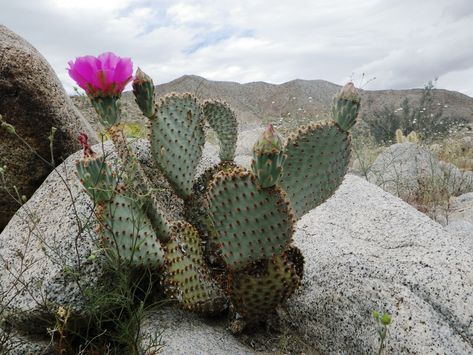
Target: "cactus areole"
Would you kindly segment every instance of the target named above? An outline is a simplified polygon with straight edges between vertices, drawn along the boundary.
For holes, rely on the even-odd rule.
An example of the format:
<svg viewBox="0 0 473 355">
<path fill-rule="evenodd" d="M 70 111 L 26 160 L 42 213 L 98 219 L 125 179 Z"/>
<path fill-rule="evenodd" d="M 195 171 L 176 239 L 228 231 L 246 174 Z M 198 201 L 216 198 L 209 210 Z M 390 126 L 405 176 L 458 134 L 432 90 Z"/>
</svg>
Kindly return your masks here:
<svg viewBox="0 0 473 355">
<path fill-rule="evenodd" d="M 261 320 L 270 316 L 278 306 L 287 301 L 299 285 L 303 276 L 303 254 L 291 243 L 296 221 L 331 196 L 340 185 L 347 170 L 351 148 L 349 129 L 354 125 L 359 109 L 360 97 L 352 83 L 347 84 L 334 99 L 332 110 L 333 120 L 314 122 L 293 132 L 285 142 L 270 124 L 254 146 L 251 170 L 239 167 L 233 161 L 238 133 L 235 112 L 225 103 L 214 100 L 201 102 L 192 94 L 170 94 L 155 102 L 153 81 L 139 68 L 132 86 L 136 101 L 143 114 L 150 119 L 150 146 L 155 165 L 178 196 L 185 200 L 185 220 L 174 220 L 168 215 L 166 206 L 155 193 L 156 189 L 147 178 L 123 134 L 118 103 L 120 92 L 131 79 L 131 61 L 108 53 L 97 57 L 81 57 L 70 63 L 70 75 L 89 95 L 103 123 L 112 134 L 112 139 L 124 170 L 118 172 L 101 157 L 92 152 L 85 136 L 81 137 L 85 158 L 77 162 L 78 175 L 95 204 L 102 237 L 102 246 L 110 257 L 121 258 L 130 268 L 153 267 L 160 272 L 166 295 L 175 300 L 185 309 L 202 314 L 217 314 L 229 309 L 250 321 Z M 214 129 L 219 139 L 221 163 L 207 170 L 200 179 L 196 179 L 196 169 L 201 159 L 205 138 L 206 124 Z"/>
</svg>

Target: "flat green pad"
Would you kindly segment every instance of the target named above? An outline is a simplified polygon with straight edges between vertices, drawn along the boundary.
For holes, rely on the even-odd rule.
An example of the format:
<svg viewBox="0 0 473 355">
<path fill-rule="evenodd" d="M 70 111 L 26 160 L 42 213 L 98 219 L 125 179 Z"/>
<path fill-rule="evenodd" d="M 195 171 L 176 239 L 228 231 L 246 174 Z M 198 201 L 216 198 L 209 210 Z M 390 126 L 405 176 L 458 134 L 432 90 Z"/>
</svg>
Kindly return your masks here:
<svg viewBox="0 0 473 355">
<path fill-rule="evenodd" d="M 209 314 L 217 314 L 224 310 L 226 303 L 223 292 L 217 285 L 211 277 L 210 272 L 204 260 L 201 240 L 196 229 L 191 225 L 186 222 L 178 221 L 173 223 L 171 230 L 171 239 L 166 245 L 166 263 L 165 282 L 167 294 L 173 299 L 177 299 L 183 308 L 191 310 L 195 312 Z"/>
<path fill-rule="evenodd" d="M 208 241 L 211 233 L 212 225 L 208 211 L 207 194 L 210 182 L 212 181 L 215 175 L 221 171 L 230 171 L 238 166 L 233 162 L 227 161 L 223 161 L 216 165 L 206 169 L 204 173 L 200 175 L 193 185 L 193 193 L 189 198 L 184 201 L 185 206 L 184 211 L 186 220 L 190 222 L 198 231 L 200 236 L 204 241 Z"/>
<path fill-rule="evenodd" d="M 195 170 L 199 163 L 201 157 L 205 139 L 202 108 L 193 95 L 187 93 L 183 94 L 173 94 L 166 95 L 157 106 L 156 115 L 158 116 L 150 121 L 150 135 L 151 151 L 157 165 L 169 181 L 178 194 L 182 197 L 186 197 L 191 194 Z"/>
<path fill-rule="evenodd" d="M 307 127 L 302 127 L 294 134 L 289 137 L 285 150 L 287 157 L 284 163 L 282 175 L 279 184 L 286 193 L 298 219 L 306 213 L 321 204 L 334 193 L 341 183 L 347 171 L 350 158 L 351 137 L 333 121 L 321 121 L 312 123 Z"/>
<path fill-rule="evenodd" d="M 256 263 L 243 272 L 232 274 L 230 278 L 228 293 L 236 311 L 248 320 L 259 320 L 264 319 L 270 316 L 278 306 L 284 302 L 290 297 L 300 284 L 300 279 L 296 271 L 294 264 L 283 254 L 262 263 Z"/>
<path fill-rule="evenodd" d="M 238 134 L 238 123 L 235 114 L 229 105 L 226 103 L 214 100 L 206 100 L 203 104 L 204 115 L 211 127 L 216 133 L 220 142 L 220 147 L 219 156 L 222 161 L 232 161 L 234 158 Z"/>
<path fill-rule="evenodd" d="M 261 189 L 257 183 L 254 175 L 246 169 L 240 168 L 235 168 L 227 172 L 219 172 L 211 182 L 207 196 L 210 215 L 216 232 L 211 235 L 213 245 L 217 246 L 218 254 L 229 268 L 235 270 L 244 268 L 250 263 L 258 260 L 270 258 L 280 253 L 291 242 L 294 225 L 293 213 L 283 191 L 277 187 Z"/>
<path fill-rule="evenodd" d="M 89 195 L 96 204 L 102 204 L 112 198 L 115 189 L 117 185 L 117 178 L 110 165 L 106 163 L 104 157 L 97 157 L 93 158 L 84 158 L 86 159 L 76 161 L 76 168 L 78 177 Z"/>
<path fill-rule="evenodd" d="M 121 194 L 116 194 L 110 202 L 106 204 L 102 210 L 102 215 L 98 217 L 103 223 L 102 229 L 103 233 L 103 246 L 110 255 L 124 259 L 131 265 L 158 268 L 164 266 L 164 252 L 156 235 L 148 219 L 142 209 L 140 203 L 125 195 Z"/>
</svg>

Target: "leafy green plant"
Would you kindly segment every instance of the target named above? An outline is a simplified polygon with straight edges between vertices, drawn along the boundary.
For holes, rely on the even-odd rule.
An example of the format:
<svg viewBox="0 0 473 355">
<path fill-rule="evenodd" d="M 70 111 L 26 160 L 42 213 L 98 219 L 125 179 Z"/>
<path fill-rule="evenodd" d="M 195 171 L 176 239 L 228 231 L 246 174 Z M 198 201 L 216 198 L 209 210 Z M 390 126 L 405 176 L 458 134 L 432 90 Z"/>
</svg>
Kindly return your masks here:
<svg viewBox="0 0 473 355">
<path fill-rule="evenodd" d="M 378 311 L 374 311 L 373 313 L 373 317 L 374 319 L 377 323 L 377 330 L 379 338 L 380 346 L 379 345 L 378 355 L 382 354 L 385 347 L 385 342 L 388 332 L 388 328 L 391 324 L 392 318 L 391 320 L 391 315 L 387 313 L 382 313 L 381 315 Z"/>
</svg>

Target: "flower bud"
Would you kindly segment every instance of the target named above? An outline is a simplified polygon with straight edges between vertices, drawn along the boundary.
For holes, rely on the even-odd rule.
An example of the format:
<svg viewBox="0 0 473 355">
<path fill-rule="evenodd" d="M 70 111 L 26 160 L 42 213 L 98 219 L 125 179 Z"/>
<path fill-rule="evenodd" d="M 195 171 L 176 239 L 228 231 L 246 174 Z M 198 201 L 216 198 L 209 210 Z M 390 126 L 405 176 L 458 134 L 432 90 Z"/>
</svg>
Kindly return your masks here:
<svg viewBox="0 0 473 355">
<path fill-rule="evenodd" d="M 272 124 L 269 124 L 266 129 L 257 141 L 254 146 L 254 152 L 258 154 L 273 153 L 280 152 L 283 148 L 283 140 L 281 136 L 276 132 Z"/>
<path fill-rule="evenodd" d="M 261 187 L 266 188 L 276 185 L 282 172 L 282 168 L 285 158 L 283 147 L 284 143 L 282 138 L 275 130 L 273 126 L 270 123 L 267 128 L 255 144 L 253 148 L 253 158 L 251 166 L 254 173 Z"/>
<path fill-rule="evenodd" d="M 87 158 L 92 158 L 96 156 L 95 152 L 92 149 L 88 141 L 88 136 L 86 133 L 80 132 L 78 138 L 79 142 L 83 148 L 84 157 Z"/>
<path fill-rule="evenodd" d="M 361 97 L 358 92 L 353 83 L 352 82 L 348 82 L 340 91 L 338 94 L 338 98 L 340 99 L 349 100 L 355 102 L 359 102 L 361 101 Z"/>
<path fill-rule="evenodd" d="M 343 130 L 347 131 L 356 123 L 356 119 L 358 115 L 360 107 L 361 97 L 358 92 L 353 83 L 349 82 L 341 89 L 339 93 L 335 96 L 332 108 L 332 117 L 339 125 Z"/>
<path fill-rule="evenodd" d="M 137 104 L 145 117 L 152 118 L 155 112 L 154 95 L 154 85 L 152 79 L 145 73 L 139 68 L 138 68 L 136 72 L 135 78 L 132 85 L 133 87 L 133 92 L 135 96 L 135 100 Z"/>
</svg>

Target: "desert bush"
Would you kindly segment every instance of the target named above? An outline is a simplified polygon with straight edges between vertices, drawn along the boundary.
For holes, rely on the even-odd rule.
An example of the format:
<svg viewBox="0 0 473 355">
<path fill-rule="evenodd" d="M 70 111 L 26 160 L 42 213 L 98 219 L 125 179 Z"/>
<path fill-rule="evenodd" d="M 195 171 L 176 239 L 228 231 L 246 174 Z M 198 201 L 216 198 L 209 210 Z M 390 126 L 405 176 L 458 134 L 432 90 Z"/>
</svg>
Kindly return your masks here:
<svg viewBox="0 0 473 355">
<path fill-rule="evenodd" d="M 444 105 L 436 100 L 434 91 L 436 80 L 427 82 L 423 89 L 420 100 L 417 104 L 405 97 L 400 106 L 396 108 L 392 105 L 385 105 L 379 109 L 375 109 L 372 114 L 366 117 L 364 121 L 367 126 L 370 133 L 376 143 L 381 144 L 392 142 L 396 134 L 396 130 L 400 129 L 405 136 L 414 131 L 420 135 L 421 139 L 427 141 L 443 137 L 452 131 L 462 126 L 468 122 L 467 118 L 459 117 L 453 117 L 445 115 L 444 110 Z"/>
</svg>

